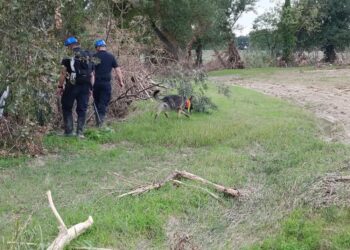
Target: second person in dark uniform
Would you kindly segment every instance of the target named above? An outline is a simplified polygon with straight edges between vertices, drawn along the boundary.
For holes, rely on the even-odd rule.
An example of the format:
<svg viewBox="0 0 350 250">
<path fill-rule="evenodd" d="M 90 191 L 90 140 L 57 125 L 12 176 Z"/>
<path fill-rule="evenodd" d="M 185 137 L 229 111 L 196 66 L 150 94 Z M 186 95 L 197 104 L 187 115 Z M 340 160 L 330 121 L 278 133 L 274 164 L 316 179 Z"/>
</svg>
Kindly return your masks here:
<svg viewBox="0 0 350 250">
<path fill-rule="evenodd" d="M 97 40 L 95 43 L 95 47 L 98 52 L 93 56 L 97 58 L 96 62 L 95 71 L 95 83 L 93 87 L 93 95 L 95 104 L 97 110 L 95 110 L 96 116 L 96 125 L 100 127 L 103 123 L 105 119 L 107 110 L 111 97 L 112 88 L 111 83 L 112 78 L 112 73 L 114 73 L 116 77 L 120 87 L 124 86 L 122 73 L 117 61 L 113 54 L 109 53 L 106 48 L 106 44 L 104 40 Z"/>
</svg>

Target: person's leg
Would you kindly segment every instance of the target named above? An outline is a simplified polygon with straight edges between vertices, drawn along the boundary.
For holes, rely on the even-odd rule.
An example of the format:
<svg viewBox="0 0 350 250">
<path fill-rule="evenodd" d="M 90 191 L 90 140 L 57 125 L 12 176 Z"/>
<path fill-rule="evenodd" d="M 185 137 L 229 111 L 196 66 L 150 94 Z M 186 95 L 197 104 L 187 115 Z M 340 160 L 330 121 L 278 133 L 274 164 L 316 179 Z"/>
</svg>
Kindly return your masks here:
<svg viewBox="0 0 350 250">
<path fill-rule="evenodd" d="M 84 129 L 86 120 L 86 114 L 88 106 L 89 96 L 89 86 L 81 85 L 82 86 L 77 86 L 78 90 L 78 93 L 76 97 L 77 102 L 77 106 L 76 111 L 78 116 L 77 121 L 77 136 L 83 136 Z"/>
<path fill-rule="evenodd" d="M 99 96 L 99 102 L 97 106 L 99 116 L 100 120 L 100 126 L 102 125 L 104 121 L 106 116 L 107 110 L 111 97 L 111 84 L 108 82 L 100 85 Z"/>
<path fill-rule="evenodd" d="M 73 121 L 72 110 L 75 98 L 74 88 L 75 87 L 67 85 L 65 89 L 62 96 L 61 100 L 63 116 L 64 128 L 64 134 L 67 136 L 71 136 L 73 133 Z"/>
</svg>

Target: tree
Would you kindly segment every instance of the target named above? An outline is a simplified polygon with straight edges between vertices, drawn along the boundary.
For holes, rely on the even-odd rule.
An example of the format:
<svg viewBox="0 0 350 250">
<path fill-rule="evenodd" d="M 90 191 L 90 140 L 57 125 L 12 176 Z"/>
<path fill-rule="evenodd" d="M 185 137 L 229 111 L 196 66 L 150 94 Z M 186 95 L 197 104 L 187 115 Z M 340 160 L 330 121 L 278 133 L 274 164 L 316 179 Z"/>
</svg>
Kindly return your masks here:
<svg viewBox="0 0 350 250">
<path fill-rule="evenodd" d="M 319 33 L 321 23 L 319 22 L 318 17 L 319 13 L 320 5 L 313 3 L 313 0 L 303 0 L 295 3 L 295 8 L 297 22 L 296 43 L 296 48 L 299 50 L 306 50 L 308 51 L 317 49 L 318 45 L 318 39 L 316 35 L 318 31 Z"/>
<path fill-rule="evenodd" d="M 204 46 L 221 46 L 229 42 L 234 44 L 234 40 L 233 29 L 236 22 L 243 12 L 251 10 L 256 0 L 186 0 L 146 0 L 135 3 L 134 7 L 139 9 L 139 12 L 149 20 L 150 26 L 158 38 L 163 44 L 166 50 L 177 60 L 183 57 L 191 58 L 191 50 L 195 48 L 197 57 L 196 64 L 201 64 L 201 51 Z"/>
<path fill-rule="evenodd" d="M 336 58 L 336 49 L 343 49 L 350 44 L 350 34 L 349 30 L 350 20 L 350 0 L 339 0 L 335 1 L 329 0 L 314 0 L 314 3 L 320 6 L 318 18 L 318 21 L 321 25 L 316 35 L 324 53 L 324 60 L 327 62 L 334 62 Z"/>
<path fill-rule="evenodd" d="M 280 42 L 279 39 L 280 39 L 278 31 L 278 26 L 280 15 L 280 11 L 276 8 L 275 8 L 257 17 L 254 21 L 253 27 L 253 31 L 249 34 L 251 42 L 251 46 L 254 48 L 269 51 L 271 56 L 275 56 L 277 51 L 281 47 L 279 46 Z"/>
<path fill-rule="evenodd" d="M 290 0 L 285 0 L 284 6 L 283 7 L 280 21 L 278 25 L 278 32 L 281 40 L 282 48 L 282 60 L 284 60 L 287 64 L 293 61 L 293 52 L 295 48 L 296 44 L 296 36 L 295 36 L 297 28 L 297 21 L 294 9 L 291 7 L 291 3 Z"/>
</svg>

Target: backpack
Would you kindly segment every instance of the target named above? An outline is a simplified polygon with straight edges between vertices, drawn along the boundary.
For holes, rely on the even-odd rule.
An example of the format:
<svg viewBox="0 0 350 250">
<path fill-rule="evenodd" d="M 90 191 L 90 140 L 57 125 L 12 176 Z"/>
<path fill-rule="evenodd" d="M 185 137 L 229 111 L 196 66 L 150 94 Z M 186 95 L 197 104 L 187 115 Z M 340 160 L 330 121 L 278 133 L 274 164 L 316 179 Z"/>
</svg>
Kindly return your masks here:
<svg viewBox="0 0 350 250">
<path fill-rule="evenodd" d="M 72 84 L 91 84 L 91 73 L 92 73 L 94 69 L 94 65 L 90 54 L 88 51 L 81 51 L 83 50 L 76 52 L 74 56 L 72 57 L 70 61 L 70 65 L 72 72 L 70 75 L 70 80 Z"/>
</svg>

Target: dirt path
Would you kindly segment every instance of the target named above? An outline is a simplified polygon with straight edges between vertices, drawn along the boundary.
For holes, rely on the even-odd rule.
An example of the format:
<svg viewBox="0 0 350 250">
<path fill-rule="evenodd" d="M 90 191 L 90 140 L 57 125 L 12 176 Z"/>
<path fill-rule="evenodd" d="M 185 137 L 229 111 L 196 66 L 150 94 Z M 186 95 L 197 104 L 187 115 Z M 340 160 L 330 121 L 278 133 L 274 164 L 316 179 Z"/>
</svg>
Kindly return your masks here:
<svg viewBox="0 0 350 250">
<path fill-rule="evenodd" d="M 287 71 L 281 70 L 281 72 L 251 77 L 228 76 L 220 77 L 213 77 L 212 80 L 224 83 L 237 85 L 256 90 L 269 95 L 285 99 L 304 107 L 326 121 L 331 125 L 328 130 L 329 140 L 341 141 L 350 143 L 350 69 L 333 69 L 331 70 L 311 70 L 305 71 L 299 70 Z"/>
</svg>

